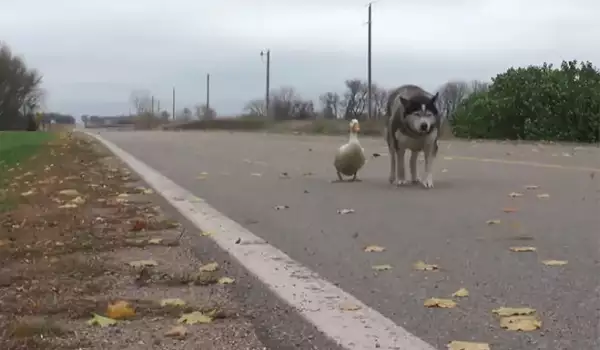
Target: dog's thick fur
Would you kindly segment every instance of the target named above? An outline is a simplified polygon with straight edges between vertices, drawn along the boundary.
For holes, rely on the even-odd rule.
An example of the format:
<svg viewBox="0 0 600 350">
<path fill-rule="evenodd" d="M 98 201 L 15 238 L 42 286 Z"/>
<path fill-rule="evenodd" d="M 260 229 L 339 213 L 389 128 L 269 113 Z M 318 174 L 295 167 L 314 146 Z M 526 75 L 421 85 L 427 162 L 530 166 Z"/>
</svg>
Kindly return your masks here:
<svg viewBox="0 0 600 350">
<path fill-rule="evenodd" d="M 441 117 L 435 105 L 438 94 L 432 95 L 416 85 L 404 85 L 390 92 L 387 104 L 387 119 L 385 135 L 390 157 L 390 169 L 389 182 L 398 186 L 419 181 L 417 174 L 417 161 L 419 152 L 423 151 L 425 158 L 425 175 L 421 182 L 427 188 L 433 188 L 432 167 L 438 151 L 438 137 L 441 127 Z M 404 156 L 407 149 L 411 151 L 410 162 L 410 176 L 406 173 Z"/>
</svg>

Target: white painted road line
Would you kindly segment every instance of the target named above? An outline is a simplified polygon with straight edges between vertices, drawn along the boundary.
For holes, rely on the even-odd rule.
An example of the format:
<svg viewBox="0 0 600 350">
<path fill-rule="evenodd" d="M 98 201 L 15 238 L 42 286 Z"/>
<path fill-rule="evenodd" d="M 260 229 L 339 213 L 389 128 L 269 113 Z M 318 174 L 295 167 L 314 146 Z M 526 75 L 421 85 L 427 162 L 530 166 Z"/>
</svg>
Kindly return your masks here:
<svg viewBox="0 0 600 350">
<path fill-rule="evenodd" d="M 251 273 L 267 286 L 280 298 L 296 309 L 303 317 L 344 348 L 350 350 L 384 349 L 407 350 L 436 350 L 432 346 L 413 335 L 384 316 L 292 259 L 284 253 L 222 214 L 205 202 L 109 141 L 94 133 L 87 133 L 100 141 L 160 194 L 199 229 L 213 233 L 210 237 Z M 352 311 L 342 310 L 341 304 L 359 306 L 358 310 Z"/>
</svg>

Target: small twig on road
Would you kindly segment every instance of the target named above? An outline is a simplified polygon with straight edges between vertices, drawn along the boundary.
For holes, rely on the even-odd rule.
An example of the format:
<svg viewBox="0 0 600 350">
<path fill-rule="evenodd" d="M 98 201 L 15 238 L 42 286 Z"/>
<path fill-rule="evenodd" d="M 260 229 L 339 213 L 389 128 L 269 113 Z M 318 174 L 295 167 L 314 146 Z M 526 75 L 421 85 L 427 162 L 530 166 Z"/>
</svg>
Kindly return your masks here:
<svg viewBox="0 0 600 350">
<path fill-rule="evenodd" d="M 179 242 L 184 234 L 186 230 L 187 229 L 183 228 L 182 229 L 181 233 L 177 240 Z"/>
</svg>

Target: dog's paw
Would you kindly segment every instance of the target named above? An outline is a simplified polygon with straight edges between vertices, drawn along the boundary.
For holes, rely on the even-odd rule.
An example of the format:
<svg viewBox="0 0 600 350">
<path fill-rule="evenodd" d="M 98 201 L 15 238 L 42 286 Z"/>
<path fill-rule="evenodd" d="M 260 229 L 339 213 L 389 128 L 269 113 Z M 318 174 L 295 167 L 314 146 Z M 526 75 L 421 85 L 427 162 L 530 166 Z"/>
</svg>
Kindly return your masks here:
<svg viewBox="0 0 600 350">
<path fill-rule="evenodd" d="M 430 174 L 425 177 L 426 178 L 422 181 L 422 185 L 426 188 L 433 188 L 434 186 L 433 180 L 433 176 Z"/>
<path fill-rule="evenodd" d="M 389 176 L 388 180 L 390 184 L 394 184 L 394 183 L 396 180 L 395 175 L 393 174 Z"/>
<path fill-rule="evenodd" d="M 402 179 L 400 179 L 396 181 L 396 186 L 400 187 L 401 186 L 405 186 L 411 183 L 411 181 Z"/>
</svg>

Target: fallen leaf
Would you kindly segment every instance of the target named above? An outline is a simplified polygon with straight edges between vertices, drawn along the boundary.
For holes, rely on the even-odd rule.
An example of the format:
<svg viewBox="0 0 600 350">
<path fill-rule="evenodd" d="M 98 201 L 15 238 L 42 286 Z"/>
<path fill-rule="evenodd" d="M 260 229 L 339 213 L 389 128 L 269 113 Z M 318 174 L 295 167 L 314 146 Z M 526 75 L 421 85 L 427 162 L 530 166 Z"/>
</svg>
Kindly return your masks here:
<svg viewBox="0 0 600 350">
<path fill-rule="evenodd" d="M 288 173 L 287 172 L 283 172 L 278 176 L 282 179 L 289 179 L 290 177 Z"/>
<path fill-rule="evenodd" d="M 151 244 L 157 245 L 162 243 L 163 239 L 161 238 L 153 238 L 148 240 L 148 243 Z"/>
<path fill-rule="evenodd" d="M 273 208 L 276 210 L 280 210 L 289 209 L 289 206 L 285 205 L 278 205 Z"/>
<path fill-rule="evenodd" d="M 528 316 L 516 316 L 502 317 L 500 320 L 500 326 L 503 328 L 514 331 L 533 331 L 541 328 L 542 322 L 534 315 L 530 315 Z"/>
<path fill-rule="evenodd" d="M 125 193 L 120 193 L 122 194 L 117 195 L 117 198 L 125 198 L 129 197 L 129 194 Z"/>
<path fill-rule="evenodd" d="M 386 248 L 381 246 L 373 245 L 371 245 L 364 248 L 365 253 L 366 252 L 382 252 L 386 250 Z"/>
<path fill-rule="evenodd" d="M 251 173 L 251 176 L 257 177 L 261 177 L 263 175 L 260 173 Z"/>
<path fill-rule="evenodd" d="M 456 292 L 452 294 L 452 296 L 457 297 L 468 297 L 469 295 L 469 291 L 465 288 L 460 288 L 460 289 L 456 291 Z"/>
<path fill-rule="evenodd" d="M 77 190 L 73 189 L 64 189 L 66 190 L 62 190 L 58 193 L 61 195 L 67 196 L 71 196 L 75 197 L 76 196 L 80 196 L 80 194 Z"/>
<path fill-rule="evenodd" d="M 203 236 L 212 236 L 213 234 L 212 232 L 206 231 L 202 231 L 201 234 Z"/>
<path fill-rule="evenodd" d="M 356 211 L 353 209 L 339 209 L 338 211 L 337 209 L 337 213 L 343 215 L 353 213 Z"/>
<path fill-rule="evenodd" d="M 429 307 L 448 308 L 452 308 L 456 307 L 457 303 L 450 299 L 434 298 L 429 298 L 431 299 L 427 299 L 424 303 L 424 306 Z"/>
<path fill-rule="evenodd" d="M 439 268 L 439 266 L 435 264 L 428 264 L 422 261 L 418 261 L 412 265 L 415 270 L 425 271 L 429 271 L 438 270 Z"/>
<path fill-rule="evenodd" d="M 550 195 L 546 193 L 542 194 L 538 194 L 537 197 L 537 198 L 542 199 L 546 199 L 550 198 Z"/>
<path fill-rule="evenodd" d="M 462 341 L 453 341 L 448 344 L 448 350 L 491 350 L 490 345 L 487 343 L 481 343 Z"/>
<path fill-rule="evenodd" d="M 210 323 L 212 322 L 212 318 L 198 311 L 195 311 L 190 313 L 184 314 L 178 319 L 178 323 L 184 323 L 190 325 L 196 324 L 198 323 L 205 324 Z"/>
<path fill-rule="evenodd" d="M 358 305 L 348 301 L 346 301 L 339 304 L 339 308 L 344 311 L 356 311 L 361 309 L 361 306 Z"/>
<path fill-rule="evenodd" d="M 518 316 L 531 315 L 535 313 L 536 311 L 535 309 L 526 307 L 515 308 L 509 307 L 502 307 L 492 310 L 493 311 L 491 312 L 501 317 Z"/>
<path fill-rule="evenodd" d="M 502 209 L 505 213 L 513 213 L 518 211 L 518 209 L 516 208 L 510 207 L 506 207 Z"/>
<path fill-rule="evenodd" d="M 513 198 L 519 197 L 522 197 L 523 195 L 522 193 L 516 192 L 512 192 L 508 195 Z"/>
<path fill-rule="evenodd" d="M 106 313 L 109 318 L 116 319 L 124 319 L 129 318 L 135 316 L 135 311 L 128 302 L 124 301 L 118 301 L 113 304 L 109 304 Z"/>
<path fill-rule="evenodd" d="M 117 322 L 116 320 L 93 313 L 93 317 L 89 320 L 87 322 L 88 325 L 97 325 L 101 327 L 114 326 Z"/>
<path fill-rule="evenodd" d="M 141 220 L 136 220 L 133 225 L 130 231 L 134 232 L 138 232 L 143 230 L 147 228 L 147 224 L 145 221 Z"/>
<path fill-rule="evenodd" d="M 178 307 L 186 305 L 186 302 L 183 300 L 179 298 L 165 298 L 167 299 L 163 299 L 159 302 L 162 307 L 169 306 L 173 306 Z"/>
<path fill-rule="evenodd" d="M 376 265 L 372 266 L 372 269 L 376 271 L 382 271 L 391 270 L 392 268 L 392 266 L 388 264 L 385 264 L 381 265 Z"/>
<path fill-rule="evenodd" d="M 164 335 L 168 337 L 172 337 L 181 338 L 185 337 L 187 333 L 187 329 L 183 326 L 174 326 L 166 332 L 165 333 Z"/>
<path fill-rule="evenodd" d="M 35 189 L 32 189 L 32 190 L 25 192 L 21 193 L 21 197 L 22 196 L 26 197 L 32 195 L 36 193 Z"/>
<path fill-rule="evenodd" d="M 538 249 L 537 248 L 528 246 L 516 246 L 514 247 L 510 247 L 509 249 L 514 252 L 534 252 Z"/>
<path fill-rule="evenodd" d="M 568 264 L 568 261 L 564 260 L 544 260 L 541 262 L 545 265 L 550 266 L 562 266 Z"/>
<path fill-rule="evenodd" d="M 526 184 L 525 189 L 530 190 L 534 190 L 539 188 L 539 186 L 537 185 L 527 185 Z"/>
<path fill-rule="evenodd" d="M 448 169 L 445 169 L 445 168 L 440 171 L 443 173 L 449 172 L 448 171 Z"/>
<path fill-rule="evenodd" d="M 201 266 L 199 269 L 200 272 L 214 272 L 218 270 L 219 268 L 219 267 L 218 263 L 214 262 L 213 262 Z"/>
<path fill-rule="evenodd" d="M 86 202 L 84 198 L 80 196 L 78 196 L 70 201 L 71 205 L 72 204 L 80 205 L 85 203 Z"/>
<path fill-rule="evenodd" d="M 134 261 L 128 262 L 128 266 L 129 265 L 136 268 L 148 266 L 156 266 L 159 264 L 154 260 L 137 260 L 139 261 Z"/>
<path fill-rule="evenodd" d="M 64 209 L 70 209 L 77 208 L 78 206 L 77 204 L 73 203 L 69 203 L 59 206 L 59 208 Z"/>
<path fill-rule="evenodd" d="M 453 160 L 453 158 L 451 157 L 446 157 L 448 156 L 444 157 L 444 160 Z"/>
<path fill-rule="evenodd" d="M 233 278 L 227 277 L 220 277 L 218 281 L 219 284 L 230 284 L 234 283 L 235 280 Z"/>
<path fill-rule="evenodd" d="M 194 196 L 194 198 L 193 196 L 190 200 L 190 202 L 195 203 L 199 203 L 203 201 L 203 200 L 199 198 Z"/>
<path fill-rule="evenodd" d="M 497 225 L 501 223 L 502 222 L 498 219 L 492 219 L 494 220 L 490 220 L 486 221 L 486 224 L 491 225 Z"/>
</svg>

